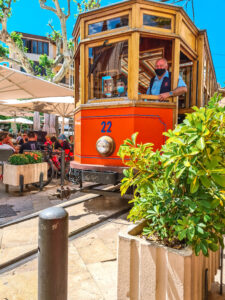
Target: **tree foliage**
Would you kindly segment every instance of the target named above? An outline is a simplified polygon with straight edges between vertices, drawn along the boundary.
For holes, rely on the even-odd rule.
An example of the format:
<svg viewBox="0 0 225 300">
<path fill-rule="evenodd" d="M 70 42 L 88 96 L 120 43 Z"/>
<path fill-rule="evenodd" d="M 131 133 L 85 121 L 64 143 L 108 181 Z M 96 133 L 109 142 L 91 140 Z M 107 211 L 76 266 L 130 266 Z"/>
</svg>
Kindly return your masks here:
<svg viewBox="0 0 225 300">
<path fill-rule="evenodd" d="M 142 232 L 151 239 L 156 239 L 169 246 L 176 247 L 182 245 L 191 245 L 197 256 L 201 250 L 207 257 L 209 249 L 213 251 L 217 251 L 220 243 L 223 247 L 223 235 L 225 231 L 225 115 L 225 109 L 218 106 L 219 97 L 216 93 L 207 107 L 193 108 L 194 112 L 186 115 L 185 120 L 173 130 L 163 133 L 168 139 L 161 149 L 154 152 L 152 144 L 136 144 L 137 133 L 133 135 L 131 139 L 126 140 L 119 150 L 119 154 L 125 164 L 129 168 L 124 170 L 124 177 L 120 188 L 123 195 L 131 185 L 135 187 L 134 197 L 132 201 L 134 205 L 130 212 L 129 217 L 132 221 L 147 219 L 147 225 Z"/>
<path fill-rule="evenodd" d="M 15 63 L 22 67 L 27 72 L 34 75 L 41 75 L 43 72 L 43 67 L 46 71 L 46 78 L 56 83 L 60 82 L 64 77 L 73 61 L 74 51 L 73 41 L 68 39 L 67 29 L 66 25 L 68 19 L 71 15 L 71 4 L 76 3 L 76 9 L 74 16 L 76 15 L 76 10 L 78 13 L 100 7 L 100 0 L 81 0 L 83 1 L 70 0 L 64 1 L 68 4 L 66 9 L 60 6 L 59 0 L 51 0 L 51 5 L 48 5 L 46 0 L 38 0 L 41 8 L 52 12 L 59 20 L 61 26 L 60 30 L 55 30 L 54 26 L 49 22 L 52 32 L 47 36 L 52 43 L 55 43 L 57 49 L 55 59 L 51 60 L 45 55 L 41 55 L 39 61 L 40 66 L 36 66 L 30 61 L 26 55 L 27 49 L 24 47 L 22 39 L 22 34 L 14 32 L 9 33 L 7 29 L 7 22 L 12 14 L 12 3 L 16 3 L 18 0 L 0 0 L 0 21 L 2 28 L 0 31 L 0 41 L 6 44 L 9 47 L 0 46 L 0 61 L 6 61 L 10 63 Z M 9 53 L 13 53 L 17 57 L 15 58 L 10 57 Z M 57 66 L 59 66 L 58 71 L 55 71 Z"/>
</svg>

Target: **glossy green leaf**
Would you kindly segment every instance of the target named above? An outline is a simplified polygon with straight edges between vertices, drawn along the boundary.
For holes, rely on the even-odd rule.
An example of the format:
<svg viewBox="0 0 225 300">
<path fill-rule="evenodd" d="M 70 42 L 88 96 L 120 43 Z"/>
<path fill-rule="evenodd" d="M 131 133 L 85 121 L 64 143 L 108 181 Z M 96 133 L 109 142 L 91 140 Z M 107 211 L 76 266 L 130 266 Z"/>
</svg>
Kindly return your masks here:
<svg viewBox="0 0 225 300">
<path fill-rule="evenodd" d="M 176 177 L 177 179 L 181 177 L 181 176 L 185 170 L 187 168 L 181 168 L 183 169 L 179 169 L 181 170 L 176 173 Z"/>
<path fill-rule="evenodd" d="M 196 244 L 198 245 L 195 245 L 195 252 L 196 256 L 198 256 L 201 250 L 200 244 Z"/>
<path fill-rule="evenodd" d="M 197 192 L 199 187 L 199 181 L 197 175 L 191 183 L 190 187 L 190 191 L 192 194 Z"/>
<path fill-rule="evenodd" d="M 219 245 L 217 244 L 211 243 L 207 246 L 209 246 L 209 249 L 215 252 L 219 249 Z"/>
<path fill-rule="evenodd" d="M 198 149 L 203 150 L 204 150 L 205 146 L 205 142 L 204 137 L 202 137 L 197 141 L 196 145 Z"/>
<path fill-rule="evenodd" d="M 195 230 L 192 226 L 192 228 L 189 228 L 187 231 L 187 235 L 189 240 L 193 240 L 193 239 L 195 235 Z"/>
<path fill-rule="evenodd" d="M 200 247 L 204 255 L 207 256 L 208 254 L 208 249 L 206 245 L 201 241 L 200 243 Z"/>
<path fill-rule="evenodd" d="M 180 241 L 186 238 L 186 230 L 183 230 L 178 233 L 178 238 Z"/>
<path fill-rule="evenodd" d="M 197 226 L 197 230 L 200 234 L 204 234 L 204 229 L 203 231 L 202 227 Z"/>
<path fill-rule="evenodd" d="M 225 175 L 213 174 L 210 176 L 213 178 L 214 182 L 223 187 L 225 187 Z"/>
<path fill-rule="evenodd" d="M 137 132 L 135 133 L 134 133 L 131 137 L 133 145 L 137 144 L 136 143 L 136 141 L 137 135 L 140 133 Z"/>
<path fill-rule="evenodd" d="M 209 179 L 205 174 L 204 176 L 200 176 L 200 180 L 203 185 L 207 188 L 209 188 L 211 185 L 211 183 Z"/>
</svg>

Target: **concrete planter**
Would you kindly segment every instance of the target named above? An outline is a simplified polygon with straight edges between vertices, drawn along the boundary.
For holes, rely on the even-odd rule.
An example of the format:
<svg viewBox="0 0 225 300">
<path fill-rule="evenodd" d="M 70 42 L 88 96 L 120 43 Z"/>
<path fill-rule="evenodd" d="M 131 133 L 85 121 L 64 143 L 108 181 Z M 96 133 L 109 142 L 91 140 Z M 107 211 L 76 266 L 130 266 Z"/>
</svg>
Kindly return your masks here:
<svg viewBox="0 0 225 300">
<path fill-rule="evenodd" d="M 43 163 L 32 164 L 22 165 L 12 165 L 8 163 L 4 163 L 4 170 L 3 183 L 7 185 L 18 186 L 20 185 L 20 176 L 22 175 L 24 179 L 23 180 L 23 184 L 37 183 L 40 179 L 40 175 L 42 171 L 43 175 L 43 180 L 46 181 L 47 179 L 47 172 L 48 166 L 47 162 L 43 162 Z"/>
<path fill-rule="evenodd" d="M 118 256 L 118 272 L 117 299 L 120 300 L 130 299 L 135 300 L 200 300 L 204 299 L 205 293 L 205 270 L 208 269 L 208 291 L 210 289 L 219 265 L 220 258 L 219 251 L 215 252 L 210 252 L 208 259 L 202 255 L 196 256 L 190 248 L 178 250 L 159 245 L 153 242 L 149 242 L 136 236 L 141 233 L 144 223 L 137 225 L 132 225 L 124 231 L 119 233 Z"/>
</svg>

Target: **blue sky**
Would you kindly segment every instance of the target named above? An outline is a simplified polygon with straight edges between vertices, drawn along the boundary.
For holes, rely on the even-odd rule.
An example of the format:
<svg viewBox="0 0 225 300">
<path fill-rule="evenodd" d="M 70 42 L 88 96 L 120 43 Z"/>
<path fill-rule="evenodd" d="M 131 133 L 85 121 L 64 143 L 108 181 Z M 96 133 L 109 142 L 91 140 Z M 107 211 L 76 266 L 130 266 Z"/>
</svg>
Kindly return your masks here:
<svg viewBox="0 0 225 300">
<path fill-rule="evenodd" d="M 224 88 L 225 84 L 225 50 L 224 27 L 224 22 L 225 0 L 216 0 L 212 1 L 208 0 L 194 0 L 195 18 L 195 24 L 200 29 L 207 29 L 210 46 L 215 68 L 216 70 L 217 80 Z M 47 25 L 48 21 L 52 19 L 52 24 L 57 29 L 59 29 L 59 25 L 53 13 L 45 10 L 41 9 L 38 0 L 20 0 L 12 5 L 13 11 L 13 15 L 10 19 L 8 25 L 8 31 L 19 31 L 39 35 L 45 35 L 51 30 Z M 68 34 L 70 38 L 75 23 L 75 19 L 73 16 L 69 19 L 68 26 Z M 110 0 L 102 0 L 101 6 L 109 5 L 110 4 L 120 2 L 116 0 L 108 1 Z M 66 6 L 67 0 L 60 0 L 61 3 Z M 75 5 L 73 2 L 72 6 L 73 14 L 75 13 Z M 192 12 L 190 9 L 187 10 L 192 19 Z M 46 4 L 50 4 L 53 1 L 47 0 Z M 189 8 L 190 8 L 191 6 L 189 3 Z"/>
</svg>

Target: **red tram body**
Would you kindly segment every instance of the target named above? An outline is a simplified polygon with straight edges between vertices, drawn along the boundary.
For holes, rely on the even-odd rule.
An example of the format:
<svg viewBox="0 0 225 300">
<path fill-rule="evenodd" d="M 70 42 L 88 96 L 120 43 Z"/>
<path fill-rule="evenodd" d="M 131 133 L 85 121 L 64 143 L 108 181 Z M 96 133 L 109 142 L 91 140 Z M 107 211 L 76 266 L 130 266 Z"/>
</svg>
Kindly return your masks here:
<svg viewBox="0 0 225 300">
<path fill-rule="evenodd" d="M 75 57 L 75 116 L 74 120 L 75 138 L 74 161 L 71 162 L 71 171 L 82 180 L 104 183 L 116 183 L 121 177 L 123 166 L 121 159 L 117 155 L 120 145 L 135 132 L 139 132 L 137 143 L 150 142 L 154 144 L 155 150 L 165 143 L 165 136 L 161 133 L 174 128 L 178 118 L 191 111 L 191 105 L 204 105 L 217 88 L 215 74 L 211 58 L 206 32 L 198 30 L 181 7 L 143 0 L 130 0 L 81 14 L 78 18 L 73 32 L 76 50 Z M 150 80 L 154 75 L 154 65 L 156 60 L 163 57 L 167 59 L 171 75 L 171 89 L 175 89 L 177 85 L 179 74 L 183 77 L 187 85 L 188 90 L 187 94 L 179 97 L 171 97 L 163 102 L 158 101 L 158 97 L 146 95 Z M 204 68 L 205 60 L 211 75 L 210 82 L 204 91 L 202 87 L 205 81 Z M 122 81 L 122 89 L 118 87 Z"/>
</svg>

